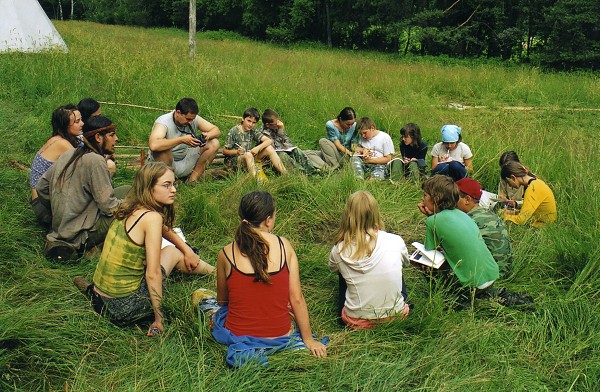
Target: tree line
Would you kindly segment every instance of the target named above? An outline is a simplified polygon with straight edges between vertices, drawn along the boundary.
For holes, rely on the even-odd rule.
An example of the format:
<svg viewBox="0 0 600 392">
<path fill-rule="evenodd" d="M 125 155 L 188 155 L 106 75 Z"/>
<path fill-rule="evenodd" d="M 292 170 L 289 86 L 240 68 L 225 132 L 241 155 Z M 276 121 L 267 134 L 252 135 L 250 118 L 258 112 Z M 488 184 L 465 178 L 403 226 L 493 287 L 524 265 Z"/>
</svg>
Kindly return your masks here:
<svg viewBox="0 0 600 392">
<path fill-rule="evenodd" d="M 230 30 L 251 38 L 286 44 L 305 41 L 320 42 L 330 47 L 373 50 L 407 55 L 423 55 L 468 58 L 478 57 L 493 58 L 520 63 L 530 63 L 553 69 L 598 69 L 600 64 L 600 2 L 595 0 L 315 0 L 197 0 L 197 30 Z M 111 24 L 188 28 L 189 0 L 38 0 L 48 15 L 56 19 L 79 19 Z"/>
</svg>

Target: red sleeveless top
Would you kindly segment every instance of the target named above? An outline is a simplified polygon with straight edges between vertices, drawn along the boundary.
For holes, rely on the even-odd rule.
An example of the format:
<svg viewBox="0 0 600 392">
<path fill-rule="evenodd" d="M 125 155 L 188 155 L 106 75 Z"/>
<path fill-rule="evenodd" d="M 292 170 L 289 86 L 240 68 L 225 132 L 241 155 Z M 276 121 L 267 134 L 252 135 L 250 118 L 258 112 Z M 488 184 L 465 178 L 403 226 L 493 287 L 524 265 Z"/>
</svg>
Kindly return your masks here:
<svg viewBox="0 0 600 392">
<path fill-rule="evenodd" d="M 233 263 L 223 249 L 224 254 L 231 266 L 231 271 L 227 279 L 229 312 L 226 318 L 225 326 L 236 336 L 248 335 L 258 337 L 276 337 L 283 336 L 289 333 L 291 326 L 289 299 L 289 272 L 283 242 L 278 236 L 281 251 L 280 270 L 270 273 L 270 283 L 258 282 L 254 281 L 255 273 L 249 274 L 239 271 L 235 264 L 234 244 L 232 243 L 232 251 Z"/>
</svg>

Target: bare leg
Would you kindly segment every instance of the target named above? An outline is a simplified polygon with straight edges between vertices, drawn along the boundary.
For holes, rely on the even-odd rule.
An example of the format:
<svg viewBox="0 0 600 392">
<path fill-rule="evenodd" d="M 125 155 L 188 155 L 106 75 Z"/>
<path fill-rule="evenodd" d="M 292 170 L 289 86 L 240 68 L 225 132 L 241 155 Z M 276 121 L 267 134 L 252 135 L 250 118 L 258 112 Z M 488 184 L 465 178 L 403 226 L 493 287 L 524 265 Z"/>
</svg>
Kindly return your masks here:
<svg viewBox="0 0 600 392">
<path fill-rule="evenodd" d="M 275 169 L 282 175 L 288 173 L 275 150 L 272 146 L 268 146 L 260 152 L 257 156 L 258 159 L 261 159 L 265 157 L 268 157 L 272 164 Z"/>
<path fill-rule="evenodd" d="M 200 149 L 201 154 L 192 172 L 188 178 L 188 182 L 193 182 L 199 179 L 202 175 L 208 166 L 212 161 L 216 155 L 218 150 L 220 146 L 218 139 L 213 139 L 208 141 L 206 145 Z"/>
<path fill-rule="evenodd" d="M 207 274 L 214 273 L 215 267 L 201 260 L 197 267 L 190 273 L 185 266 L 183 253 L 170 244 L 161 250 L 161 264 L 168 277 L 174 268 L 183 273 L 196 275 L 197 274 Z"/>
<path fill-rule="evenodd" d="M 255 165 L 254 156 L 250 154 L 246 153 L 240 157 L 238 157 L 238 159 L 242 159 L 246 168 L 250 174 L 253 178 L 256 177 L 256 169 Z"/>
</svg>

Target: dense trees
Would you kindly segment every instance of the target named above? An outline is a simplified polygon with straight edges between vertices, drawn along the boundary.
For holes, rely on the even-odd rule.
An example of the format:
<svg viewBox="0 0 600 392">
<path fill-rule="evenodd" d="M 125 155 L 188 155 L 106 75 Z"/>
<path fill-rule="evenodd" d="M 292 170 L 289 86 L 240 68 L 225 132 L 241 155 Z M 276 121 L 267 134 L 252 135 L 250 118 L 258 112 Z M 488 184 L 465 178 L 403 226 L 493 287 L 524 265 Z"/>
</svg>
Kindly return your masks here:
<svg viewBox="0 0 600 392">
<path fill-rule="evenodd" d="M 206 30 L 230 30 L 253 38 L 285 43 L 304 41 L 318 41 L 337 48 L 368 49 L 399 53 L 403 55 L 446 55 L 456 57 L 485 57 L 522 62 L 532 62 L 558 69 L 585 68 L 599 69 L 600 61 L 600 2 L 590 0 L 313 0 L 197 0 L 198 28 Z M 50 17 L 67 19 L 71 17 L 108 23 L 149 26 L 170 26 L 186 28 L 188 21 L 188 0 L 39 0 Z"/>
</svg>

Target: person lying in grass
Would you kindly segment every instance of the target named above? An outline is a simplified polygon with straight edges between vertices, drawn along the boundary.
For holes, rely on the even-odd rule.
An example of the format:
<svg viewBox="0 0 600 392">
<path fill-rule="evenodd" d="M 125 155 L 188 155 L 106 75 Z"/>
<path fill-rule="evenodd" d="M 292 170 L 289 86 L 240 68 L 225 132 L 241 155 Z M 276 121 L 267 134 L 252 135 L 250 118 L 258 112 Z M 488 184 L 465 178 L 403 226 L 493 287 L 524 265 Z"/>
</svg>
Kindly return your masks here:
<svg viewBox="0 0 600 392">
<path fill-rule="evenodd" d="M 431 174 L 442 174 L 450 176 L 456 181 L 467 176 L 468 174 L 473 172 L 473 168 L 472 163 L 473 155 L 468 145 L 462 142 L 461 128 L 456 125 L 444 125 L 441 130 L 442 141 L 434 145 L 431 152 L 432 158 L 431 167 L 432 169 Z"/>
<path fill-rule="evenodd" d="M 174 205 L 176 190 L 174 183 L 175 177 L 172 169 L 162 162 L 151 162 L 143 166 L 136 175 L 132 188 L 116 213 L 116 218 L 110 226 L 100 258 L 93 277 L 93 284 L 87 288 L 87 294 L 91 296 L 95 309 L 118 325 L 125 325 L 148 319 L 153 320 L 148 330 L 147 336 L 157 335 L 164 330 L 162 304 L 166 281 L 173 269 L 189 274 L 208 274 L 214 272 L 214 267 L 199 259 L 198 255 L 172 230 L 175 217 Z M 173 244 L 161 249 L 162 236 Z"/>
<path fill-rule="evenodd" d="M 266 363 L 265 355 L 287 348 L 307 347 L 314 356 L 326 357 L 326 346 L 312 336 L 307 306 L 300 286 L 299 265 L 295 251 L 288 240 L 272 233 L 276 217 L 275 201 L 269 192 L 255 191 L 243 196 L 239 206 L 238 213 L 241 221 L 236 230 L 234 242 L 227 245 L 219 252 L 217 260 L 217 298 L 209 298 L 214 294 L 202 289 L 193 294 L 194 301 L 207 316 L 211 318 L 214 338 L 220 343 L 228 346 L 227 362 L 233 366 L 239 366 L 251 359 Z"/>
<path fill-rule="evenodd" d="M 356 177 L 361 179 L 365 178 L 365 174 L 375 179 L 380 180 L 386 179 L 389 175 L 387 165 L 391 160 L 394 153 L 394 146 L 391 137 L 386 133 L 377 129 L 375 123 L 368 117 L 363 117 L 357 123 L 356 127 L 361 135 L 358 141 L 358 145 L 351 159 L 352 166 Z"/>
<path fill-rule="evenodd" d="M 402 263 L 408 261 L 407 249 L 403 240 L 400 236 L 386 232 L 377 201 L 368 191 L 359 191 L 352 194 L 347 200 L 341 221 L 329 259 L 330 271 L 339 273 L 340 284 L 339 301 L 339 310 L 343 321 L 346 325 L 356 329 L 369 329 L 375 327 L 378 323 L 406 317 L 410 311 L 406 299 L 406 292 L 402 272 Z"/>
<path fill-rule="evenodd" d="M 256 177 L 257 172 L 255 160 L 260 160 L 264 158 L 268 158 L 275 169 L 281 174 L 288 173 L 272 145 L 272 140 L 255 127 L 260 115 L 256 108 L 247 108 L 243 114 L 243 119 L 240 123 L 229 130 L 226 141 L 223 148 L 223 152 L 227 166 L 232 169 L 244 168 L 249 172 L 252 177 Z"/>
<path fill-rule="evenodd" d="M 524 224 L 530 222 L 531 226 L 536 227 L 542 226 L 549 222 L 554 222 L 557 218 L 557 213 L 556 202 L 552 191 L 545 182 L 538 178 L 519 162 L 509 161 L 502 166 L 501 171 L 501 178 L 508 183 L 509 186 L 515 189 L 522 187 L 525 189 L 523 203 L 520 210 L 512 210 L 505 208 L 504 213 L 504 220 L 517 224 Z"/>
</svg>

